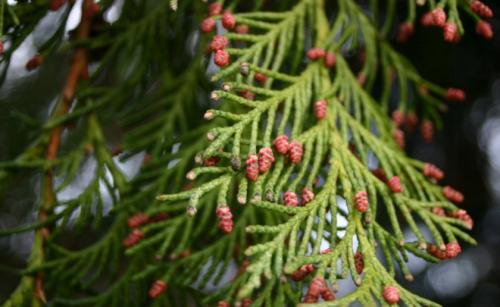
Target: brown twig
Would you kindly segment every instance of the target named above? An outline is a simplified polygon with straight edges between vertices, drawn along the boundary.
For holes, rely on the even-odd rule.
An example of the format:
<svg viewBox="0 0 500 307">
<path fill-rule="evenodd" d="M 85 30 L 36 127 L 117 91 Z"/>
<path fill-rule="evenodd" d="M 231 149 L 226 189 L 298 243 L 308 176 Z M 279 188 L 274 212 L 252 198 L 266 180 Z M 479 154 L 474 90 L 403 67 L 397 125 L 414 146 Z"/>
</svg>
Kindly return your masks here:
<svg viewBox="0 0 500 307">
<path fill-rule="evenodd" d="M 52 116 L 54 119 L 68 113 L 74 99 L 78 82 L 86 73 L 88 62 L 87 50 L 83 47 L 79 47 L 74 50 L 71 62 L 71 67 L 67 77 L 60 101 Z M 49 168 L 44 172 L 42 202 L 39 209 L 38 220 L 43 221 L 47 219 L 56 201 L 56 196 L 54 190 L 54 180 L 53 169 Z M 49 139 L 45 153 L 45 158 L 49 161 L 56 160 L 61 141 L 61 136 L 65 128 L 61 125 L 53 128 L 50 132 Z M 82 4 L 82 17 L 76 33 L 75 40 L 85 39 L 89 37 L 92 17 L 85 13 L 90 6 L 93 0 L 84 0 Z M 39 250 L 35 253 L 37 256 L 36 262 L 41 263 L 44 258 L 44 242 L 47 238 L 50 232 L 49 227 L 43 227 L 37 231 L 36 236 L 39 243 L 37 247 Z M 44 292 L 43 277 L 43 272 L 38 272 L 35 278 L 35 295 L 41 302 L 46 303 L 46 297 Z"/>
</svg>

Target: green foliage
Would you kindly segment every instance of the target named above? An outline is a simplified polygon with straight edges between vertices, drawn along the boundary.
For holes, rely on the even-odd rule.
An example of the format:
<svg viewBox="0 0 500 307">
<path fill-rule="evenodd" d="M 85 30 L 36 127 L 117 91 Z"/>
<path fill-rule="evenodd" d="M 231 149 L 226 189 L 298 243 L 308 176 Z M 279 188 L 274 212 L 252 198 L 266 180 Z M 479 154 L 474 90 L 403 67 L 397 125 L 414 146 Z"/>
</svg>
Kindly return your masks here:
<svg viewBox="0 0 500 307">
<path fill-rule="evenodd" d="M 281 306 L 299 304 L 312 278 L 323 278 L 334 289 L 339 279 L 352 279 L 358 286 L 353 293 L 330 302 L 320 302 L 318 306 L 346 306 L 356 301 L 364 306 L 385 305 L 381 290 L 389 284 L 400 289 L 401 302 L 409 306 L 437 305 L 402 288 L 396 279 L 399 271 L 406 279 L 413 279 L 406 265 L 410 253 L 435 263 L 439 259 L 425 250 L 430 243 L 440 248 L 459 239 L 474 245 L 474 240 L 464 230 L 470 226 L 458 218 L 435 214 L 435 208 L 451 213 L 459 209 L 443 195 L 442 188 L 422 174 L 425 164 L 408 157 L 393 138 L 396 127 L 389 119 L 390 100 L 398 100 L 397 110 L 416 113 L 440 126 L 439 110 L 446 90 L 423 79 L 410 62 L 394 49 L 388 37 L 394 25 L 397 1 L 370 1 L 370 11 L 351 0 L 339 0 L 334 5 L 321 0 L 255 2 L 254 6 L 242 1 L 230 1 L 223 6 L 233 10 L 238 25 L 247 25 L 251 32 L 244 34 L 233 32 L 223 33 L 229 40 L 230 65 L 220 69 L 206 68 L 210 60 L 204 53 L 211 37 L 195 31 L 206 13 L 206 4 L 200 1 L 125 1 L 119 19 L 111 24 L 102 22 L 100 16 L 94 18 L 90 38 L 64 40 L 63 35 L 71 4 L 64 6 L 58 30 L 38 51 L 44 56 L 84 49 L 92 66 L 89 80 L 79 79 L 74 107 L 65 114 L 54 113 L 38 132 L 39 136 L 13 160 L 0 162 L 1 185 L 8 189 L 10 176 L 34 169 L 42 171 L 46 178 L 57 178 L 56 194 L 79 180 L 88 163 L 95 163 L 93 177 L 82 192 L 67 200 L 42 200 L 40 207 L 48 206 L 49 216 L 30 225 L 0 231 L 1 236 L 36 230 L 36 243 L 20 284 L 5 306 L 39 305 L 42 301 L 34 286 L 41 275 L 46 300 L 57 305 L 115 306 L 168 305 L 214 305 L 222 299 L 233 303 L 251 297 L 255 306 Z M 4 28 L 12 44 L 3 57 L 6 72 L 12 53 L 42 18 L 48 5 L 45 1 L 21 2 L 14 6 L 6 5 Z M 276 154 L 272 168 L 253 182 L 246 177 L 244 162 L 283 133 L 303 144 L 304 154 L 299 164 L 290 163 L 286 156 Z M 75 128 L 67 132 L 56 159 L 45 158 L 53 130 L 73 124 Z M 305 189 L 314 191 L 315 199 L 300 207 L 285 206 L 281 195 L 288 191 L 299 193 Z M 461 26 L 457 6 L 471 13 L 466 1 L 428 1 L 429 9 L 445 6 L 450 11 L 450 20 Z M 314 46 L 336 55 L 336 67 L 327 69 L 322 61 L 308 61 L 305 53 Z M 134 234 L 127 223 L 138 213 L 144 213 L 150 222 L 137 226 L 144 238 L 126 247 L 123 240 Z M 217 209 L 231 207 L 235 225 L 226 235 L 217 228 Z M 138 173 L 129 179 L 117 162 L 130 161 L 143 153 L 146 157 Z M 64 246 L 62 238 L 70 231 L 76 236 L 93 242 L 74 251 Z M 398 177 L 403 187 L 402 193 L 393 193 L 386 183 L 373 174 L 376 168 L 383 169 L 386 178 Z M 152 301 L 146 293 L 155 279 L 167 282 L 167 292 Z M 356 193 L 366 191 L 370 207 L 366 213 L 356 211 Z M 293 281 L 291 275 L 305 265 L 314 264 L 314 271 L 302 281 Z M 328 102 L 326 118 L 319 120 L 314 116 L 314 102 L 323 99 Z M 416 20 L 416 3 L 408 0 L 408 23 Z M 256 73 L 264 74 L 268 79 L 261 85 L 253 81 Z M 242 267 L 228 283 L 224 276 L 237 266 Z M 356 253 L 362 254 L 364 267 L 361 273 L 357 267 Z M 255 100 L 238 95 L 239 91 L 253 92 Z M 354 55 L 365 55 L 358 70 Z M 102 11 L 110 7 L 112 1 L 102 1 Z M 388 14 L 381 24 L 376 17 L 381 13 Z M 202 123 L 203 111 L 210 123 Z M 205 162 L 217 158 L 216 166 Z M 346 219 L 346 226 L 341 226 L 338 219 Z M 216 285 L 216 290 L 207 290 L 208 285 Z M 413 240 L 403 234 L 408 229 Z M 392 94 L 397 86 L 400 95 Z M 323 254 L 325 246 L 332 250 Z"/>
</svg>

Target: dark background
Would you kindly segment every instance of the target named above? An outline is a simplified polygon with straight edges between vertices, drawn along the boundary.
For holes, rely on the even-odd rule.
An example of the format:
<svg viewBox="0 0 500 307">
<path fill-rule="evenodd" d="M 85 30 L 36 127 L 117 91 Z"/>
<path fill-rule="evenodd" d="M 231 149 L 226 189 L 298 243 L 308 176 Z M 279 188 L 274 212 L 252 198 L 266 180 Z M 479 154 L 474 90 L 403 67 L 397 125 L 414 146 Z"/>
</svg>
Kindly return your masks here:
<svg viewBox="0 0 500 307">
<path fill-rule="evenodd" d="M 456 260 L 430 266 L 415 260 L 409 264 L 417 280 L 408 285 L 413 291 L 448 306 L 500 306 L 500 19 L 496 18 L 491 21 L 494 30 L 498 33 L 492 41 L 486 41 L 474 34 L 474 22 L 464 14 L 464 24 L 468 32 L 459 44 L 451 45 L 443 42 L 441 30 L 418 27 L 416 33 L 408 43 L 398 47 L 412 61 L 423 76 L 441 86 L 465 88 L 468 97 L 466 103 L 450 103 L 448 112 L 443 115 L 445 123 L 444 129 L 436 134 L 435 141 L 430 144 L 424 143 L 418 134 L 409 136 L 407 143 L 408 152 L 413 158 L 433 162 L 447 173 L 443 184 L 449 184 L 464 192 L 466 198 L 462 206 L 471 214 L 475 222 L 473 235 L 478 241 L 478 246 L 463 246 L 465 252 Z M 46 119 L 51 104 L 62 84 L 65 72 L 60 63 L 67 60 L 64 54 L 50 58 L 35 74 L 20 72 L 11 76 L 0 90 L 0 161 L 12 158 L 26 147 L 36 128 Z M 15 185 L 11 184 L 0 200 L 0 229 L 27 223 L 35 217 L 34 205 L 38 196 L 39 174 L 35 173 L 14 177 Z M 0 239 L 0 302 L 4 300 L 16 285 L 18 281 L 16 268 L 21 268 L 28 254 L 32 240 L 32 234 L 24 234 Z M 30 55 L 20 55 L 15 66 L 22 71 L 25 61 Z M 486 1 L 494 9 L 495 15 L 500 16 L 500 4 Z M 27 52 L 35 52 L 27 46 Z M 37 37 L 31 43 L 36 45 Z"/>
</svg>

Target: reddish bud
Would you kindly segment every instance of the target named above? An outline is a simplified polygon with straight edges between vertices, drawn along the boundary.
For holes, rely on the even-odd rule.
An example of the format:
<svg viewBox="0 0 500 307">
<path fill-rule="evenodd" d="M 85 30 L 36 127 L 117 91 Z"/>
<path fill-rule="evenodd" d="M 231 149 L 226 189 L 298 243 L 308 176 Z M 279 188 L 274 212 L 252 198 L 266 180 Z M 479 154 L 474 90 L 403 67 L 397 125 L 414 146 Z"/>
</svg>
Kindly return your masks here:
<svg viewBox="0 0 500 307">
<path fill-rule="evenodd" d="M 320 120 L 325 118 L 327 113 L 327 101 L 325 100 L 320 100 L 314 103 L 314 109 L 315 117 L 319 120 Z"/>
<path fill-rule="evenodd" d="M 229 42 L 227 38 L 228 37 L 226 37 L 222 35 L 215 35 L 212 40 L 210 44 L 210 49 L 214 52 L 226 48 Z"/>
<path fill-rule="evenodd" d="M 392 134 L 393 138 L 400 148 L 405 148 L 405 135 L 403 131 L 399 129 L 395 129 Z"/>
<path fill-rule="evenodd" d="M 468 229 L 472 229 L 474 224 L 473 220 L 466 210 L 460 209 L 450 213 L 450 216 L 460 220 L 464 222 L 466 225 Z"/>
<path fill-rule="evenodd" d="M 221 14 L 223 8 L 221 3 L 217 2 L 213 2 L 215 3 L 211 3 L 208 7 L 208 16 L 216 16 Z"/>
<path fill-rule="evenodd" d="M 460 38 L 460 36 L 458 32 L 458 28 L 456 24 L 452 22 L 449 22 L 445 24 L 443 31 L 443 36 L 445 41 L 448 42 L 458 42 Z"/>
<path fill-rule="evenodd" d="M 273 144 L 275 148 L 278 153 L 283 155 L 288 153 L 289 147 L 290 145 L 288 141 L 288 136 L 286 135 L 279 135 L 273 142 Z"/>
<path fill-rule="evenodd" d="M 366 82 L 366 76 L 363 72 L 359 72 L 361 73 L 358 73 L 357 78 L 358 83 L 363 87 Z"/>
<path fill-rule="evenodd" d="M 403 190 L 400 180 L 398 176 L 393 176 L 387 183 L 390 190 L 394 193 L 401 193 Z"/>
<path fill-rule="evenodd" d="M 440 180 L 444 177 L 444 173 L 439 168 L 434 165 L 429 163 L 425 163 L 423 168 L 423 172 L 424 176 L 438 180 Z"/>
<path fill-rule="evenodd" d="M 223 15 L 222 20 L 222 24 L 224 28 L 229 30 L 234 28 L 236 24 L 236 20 L 234 16 L 229 12 L 225 12 Z"/>
<path fill-rule="evenodd" d="M 444 27 L 446 22 L 447 17 L 445 12 L 442 7 L 438 7 L 431 12 L 433 19 L 433 24 L 439 27 Z"/>
<path fill-rule="evenodd" d="M 262 73 L 257 72 L 256 74 L 255 72 L 254 79 L 255 81 L 261 84 L 264 84 L 267 80 L 267 76 Z"/>
<path fill-rule="evenodd" d="M 217 303 L 217 307 L 230 307 L 230 304 L 226 301 L 220 301 Z"/>
<path fill-rule="evenodd" d="M 150 288 L 148 293 L 149 297 L 153 299 L 156 298 L 166 291 L 167 287 L 167 284 L 162 280 L 156 280 Z"/>
<path fill-rule="evenodd" d="M 323 278 L 319 277 L 315 277 L 311 282 L 311 283 L 308 290 L 307 295 L 313 297 L 318 298 L 321 293 L 326 287 L 326 283 Z"/>
<path fill-rule="evenodd" d="M 373 175 L 377 177 L 380 181 L 385 182 L 387 182 L 387 177 L 384 170 L 380 168 L 379 168 L 372 170 Z"/>
<path fill-rule="evenodd" d="M 209 167 L 215 166 L 220 160 L 220 158 L 219 157 L 211 156 L 213 157 L 206 158 L 203 162 L 204 166 Z"/>
<path fill-rule="evenodd" d="M 26 70 L 31 71 L 37 68 L 42 64 L 44 60 L 43 56 L 39 55 L 35 55 L 34 57 L 29 60 L 26 64 Z"/>
<path fill-rule="evenodd" d="M 399 25 L 399 26 L 397 38 L 398 42 L 403 43 L 407 42 L 412 35 L 414 31 L 414 27 L 412 23 L 406 22 Z"/>
<path fill-rule="evenodd" d="M 264 173 L 268 171 L 271 168 L 272 164 L 275 160 L 273 153 L 271 148 L 267 147 L 263 147 L 259 152 L 258 157 L 258 163 L 259 171 L 260 173 Z"/>
<path fill-rule="evenodd" d="M 326 68 L 331 68 L 335 66 L 336 62 L 336 55 L 332 52 L 326 52 L 324 60 L 324 64 Z"/>
<path fill-rule="evenodd" d="M 399 127 L 405 123 L 405 115 L 403 112 L 399 110 L 394 110 L 391 115 L 392 121 L 396 127 Z"/>
<path fill-rule="evenodd" d="M 250 298 L 244 298 L 241 303 L 241 307 L 250 307 L 253 302 L 252 301 Z"/>
<path fill-rule="evenodd" d="M 149 221 L 149 217 L 145 214 L 141 212 L 132 216 L 128 219 L 127 223 L 130 228 L 136 228 L 148 223 Z"/>
<path fill-rule="evenodd" d="M 241 96 L 248 100 L 254 100 L 255 98 L 255 93 L 251 92 L 250 90 L 244 89 L 242 90 L 240 90 L 239 93 Z"/>
<path fill-rule="evenodd" d="M 428 143 L 432 141 L 434 133 L 434 128 L 433 123 L 429 120 L 425 119 L 422 121 L 421 128 L 421 134 L 424 141 Z"/>
<path fill-rule="evenodd" d="M 319 48 L 312 48 L 307 51 L 307 58 L 313 61 L 321 58 L 325 56 L 325 52 L 323 49 Z"/>
<path fill-rule="evenodd" d="M 218 227 L 226 234 L 231 233 L 233 228 L 233 221 L 232 217 L 233 217 L 229 207 L 224 206 L 226 207 L 221 207 L 217 208 L 216 213 L 217 217 L 219 218 L 219 222 Z"/>
<path fill-rule="evenodd" d="M 418 120 L 419 122 L 417 115 L 413 112 L 408 112 L 406 116 L 406 121 L 407 127 L 411 130 L 415 128 L 418 124 Z"/>
<path fill-rule="evenodd" d="M 445 215 L 445 210 L 443 208 L 439 207 L 436 207 L 432 208 L 432 213 L 438 216 L 445 216 L 446 214 Z"/>
<path fill-rule="evenodd" d="M 393 286 L 385 286 L 383 290 L 383 297 L 385 301 L 389 304 L 396 304 L 399 302 L 400 298 L 400 296 L 399 289 Z"/>
<path fill-rule="evenodd" d="M 311 264 L 307 264 L 302 266 L 290 276 L 295 281 L 301 281 L 308 275 L 312 272 L 314 271 L 314 266 Z"/>
<path fill-rule="evenodd" d="M 363 272 L 364 268 L 364 258 L 362 253 L 358 251 L 358 252 L 355 253 L 354 258 L 355 264 L 355 268 L 357 273 L 360 274 Z"/>
<path fill-rule="evenodd" d="M 209 17 L 203 20 L 200 26 L 201 31 L 204 33 L 208 33 L 212 32 L 216 25 L 216 21 L 214 19 Z"/>
<path fill-rule="evenodd" d="M 312 191 L 306 188 L 304 188 L 301 195 L 302 197 L 302 204 L 304 205 L 310 202 L 314 199 L 315 195 Z"/>
<path fill-rule="evenodd" d="M 249 32 L 249 27 L 247 25 L 243 25 L 243 24 L 241 25 L 237 25 L 235 29 L 235 32 L 239 34 L 248 34 Z"/>
<path fill-rule="evenodd" d="M 442 250 L 435 245 L 433 244 L 428 244 L 427 247 L 427 252 L 431 255 L 441 260 L 446 260 L 447 258 L 445 251 Z"/>
<path fill-rule="evenodd" d="M 428 12 L 423 15 L 420 20 L 421 24 L 425 27 L 429 27 L 434 25 L 434 17 L 433 19 L 432 13 Z"/>
<path fill-rule="evenodd" d="M 450 259 L 456 258 L 461 252 L 462 251 L 460 245 L 457 243 L 459 242 L 451 242 L 447 244 L 446 247 L 445 253 L 447 258 Z"/>
<path fill-rule="evenodd" d="M 331 253 L 333 251 L 332 248 L 328 247 L 330 248 L 327 248 L 321 251 L 320 254 L 322 255 Z"/>
<path fill-rule="evenodd" d="M 488 40 L 492 39 L 494 34 L 490 24 L 488 22 L 481 20 L 476 24 L 476 32 L 483 37 Z"/>
<path fill-rule="evenodd" d="M 249 155 L 246 161 L 246 177 L 251 181 L 256 181 L 258 177 L 259 173 L 259 168 L 258 159 L 257 155 Z"/>
<path fill-rule="evenodd" d="M 321 291 L 321 297 L 322 297 L 324 301 L 332 301 L 336 298 L 334 293 L 330 288 L 326 287 Z"/>
<path fill-rule="evenodd" d="M 144 237 L 144 233 L 138 229 L 134 229 L 123 241 L 123 245 L 127 248 L 131 247 L 135 245 Z"/>
<path fill-rule="evenodd" d="M 454 88 L 448 88 L 445 96 L 446 100 L 456 102 L 461 102 L 465 100 L 466 99 L 466 95 L 464 91 L 462 89 Z"/>
<path fill-rule="evenodd" d="M 355 207 L 358 212 L 363 213 L 367 211 L 369 207 L 369 204 L 367 196 L 367 192 L 363 191 L 360 191 L 355 194 Z"/>
<path fill-rule="evenodd" d="M 473 12 L 484 18 L 492 18 L 493 16 L 493 12 L 490 7 L 489 7 L 480 1 L 476 0 L 473 0 L 470 5 L 471 8 Z"/>
<path fill-rule="evenodd" d="M 455 203 L 459 203 L 463 202 L 464 198 L 463 194 L 449 186 L 445 186 L 443 189 L 443 195 L 450 201 Z"/>
<path fill-rule="evenodd" d="M 283 198 L 284 202 L 287 207 L 295 207 L 299 204 L 298 197 L 296 193 L 291 191 L 288 191 L 284 193 Z"/>
<path fill-rule="evenodd" d="M 214 62 L 217 66 L 222 67 L 224 67 L 228 65 L 229 63 L 229 53 L 225 50 L 217 50 L 214 56 Z"/>
<path fill-rule="evenodd" d="M 291 163 L 295 164 L 299 164 L 302 158 L 303 154 L 303 149 L 302 144 L 298 141 L 292 141 L 289 146 L 289 148 L 288 155 L 291 162 Z"/>
</svg>

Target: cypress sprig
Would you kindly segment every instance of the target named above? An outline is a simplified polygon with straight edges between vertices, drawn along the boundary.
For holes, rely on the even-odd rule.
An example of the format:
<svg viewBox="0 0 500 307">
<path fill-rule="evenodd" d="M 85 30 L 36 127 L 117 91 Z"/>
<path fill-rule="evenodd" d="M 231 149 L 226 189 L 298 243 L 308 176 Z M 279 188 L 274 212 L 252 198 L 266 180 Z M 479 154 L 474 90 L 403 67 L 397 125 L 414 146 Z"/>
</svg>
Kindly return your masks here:
<svg viewBox="0 0 500 307">
<path fill-rule="evenodd" d="M 465 32 L 460 15 L 463 11 L 477 22 L 477 33 L 489 39 L 488 8 L 464 1 L 426 1 L 427 15 L 417 16 L 418 1 L 407 1 L 401 26 L 395 25 L 399 2 L 370 0 L 367 8 L 352 0 L 340 0 L 333 4 L 320 0 L 305 0 L 247 3 L 243 1 L 125 1 L 117 20 L 111 23 L 103 17 L 114 1 L 84 0 L 80 9 L 75 2 L 52 0 L 0 5 L 0 29 L 9 45 L 2 57 L 2 85 L 13 54 L 49 10 L 60 19 L 53 34 L 37 47 L 37 55 L 26 66 L 37 74 L 54 55 L 69 54 L 72 60 L 58 106 L 46 122 L 36 127 L 38 136 L 13 159 L 0 162 L 0 184 L 7 189 L 16 175 L 35 170 L 43 174 L 41 202 L 36 204 L 39 214 L 34 223 L 0 231 L 1 237 L 35 230 L 35 241 L 20 284 L 4 306 L 56 304 L 94 306 L 192 305 L 346 306 L 355 302 L 365 306 L 394 304 L 439 306 L 401 287 L 398 276 L 414 280 L 406 264 L 410 253 L 431 263 L 454 258 L 460 253 L 459 241 L 476 244 L 467 232 L 472 226 L 472 218 L 458 206 L 464 196 L 452 188 L 437 185 L 443 174 L 436 166 L 409 158 L 404 151 L 404 136 L 421 123 L 422 137 L 431 140 L 434 129 L 443 127 L 439 113 L 449 106 L 444 101 L 464 101 L 465 93 L 457 88 L 445 88 L 427 81 L 409 61 L 393 47 L 391 34 L 397 26 L 397 41 L 408 41 L 417 20 L 442 27 L 445 41 L 456 42 Z M 77 183 L 90 165 L 93 174 L 80 192 L 63 199 L 62 194 Z M 64 33 L 70 10 L 81 9 L 83 18 L 74 33 Z M 358 287 L 346 296 L 335 299 L 339 279 L 351 279 Z M 74 251 L 63 244 L 67 233 L 92 241 Z M 133 174 L 123 167 L 123 163 L 137 166 Z M 118 130 L 118 142 L 109 132 Z"/>
</svg>

